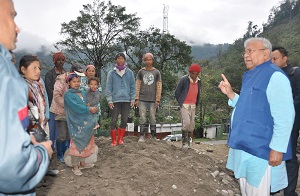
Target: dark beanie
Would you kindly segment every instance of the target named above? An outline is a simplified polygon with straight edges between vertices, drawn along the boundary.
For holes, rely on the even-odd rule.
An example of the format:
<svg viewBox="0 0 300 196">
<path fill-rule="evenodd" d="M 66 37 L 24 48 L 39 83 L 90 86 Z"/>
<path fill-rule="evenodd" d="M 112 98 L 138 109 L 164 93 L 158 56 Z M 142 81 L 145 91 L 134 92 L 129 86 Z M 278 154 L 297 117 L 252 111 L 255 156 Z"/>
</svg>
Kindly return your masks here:
<svg viewBox="0 0 300 196">
<path fill-rule="evenodd" d="M 126 61 L 125 54 L 123 53 L 118 53 L 115 57 L 116 60 L 118 57 L 123 57 Z"/>
</svg>

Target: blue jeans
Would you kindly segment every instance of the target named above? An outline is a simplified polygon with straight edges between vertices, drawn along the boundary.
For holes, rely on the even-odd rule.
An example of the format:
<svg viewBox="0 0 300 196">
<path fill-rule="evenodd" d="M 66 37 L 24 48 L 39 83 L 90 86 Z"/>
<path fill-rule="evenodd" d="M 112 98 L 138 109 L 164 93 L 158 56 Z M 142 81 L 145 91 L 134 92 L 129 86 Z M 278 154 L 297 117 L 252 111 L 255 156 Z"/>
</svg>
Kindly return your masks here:
<svg viewBox="0 0 300 196">
<path fill-rule="evenodd" d="M 111 130 L 115 130 L 117 126 L 117 122 L 119 114 L 120 112 L 121 114 L 121 121 L 120 128 L 125 129 L 126 129 L 127 125 L 128 118 L 130 110 L 130 102 L 116 102 L 112 104 L 114 104 L 114 108 L 112 110 L 112 116 L 111 120 L 110 127 Z"/>
<path fill-rule="evenodd" d="M 139 104 L 139 109 L 140 121 L 140 125 L 145 125 L 147 122 L 147 111 L 149 111 L 149 121 L 150 125 L 156 125 L 156 119 L 155 117 L 156 113 L 156 109 L 154 103 L 155 102 L 148 102 L 140 101 Z"/>
<path fill-rule="evenodd" d="M 50 138 L 51 142 L 52 140 L 52 149 L 54 149 L 56 145 L 55 144 L 56 140 L 58 137 L 58 130 L 55 119 L 55 114 L 51 112 L 50 113 L 49 126 Z"/>
</svg>

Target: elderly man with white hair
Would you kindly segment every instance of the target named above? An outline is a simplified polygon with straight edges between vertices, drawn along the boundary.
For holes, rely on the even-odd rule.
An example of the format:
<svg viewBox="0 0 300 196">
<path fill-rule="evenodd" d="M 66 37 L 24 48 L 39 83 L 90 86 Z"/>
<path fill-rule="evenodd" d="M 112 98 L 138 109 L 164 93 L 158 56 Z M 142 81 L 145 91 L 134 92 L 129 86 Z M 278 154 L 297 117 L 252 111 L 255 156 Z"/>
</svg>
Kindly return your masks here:
<svg viewBox="0 0 300 196">
<path fill-rule="evenodd" d="M 271 62 L 271 56 L 272 46 L 268 39 L 262 38 L 249 38 L 244 43 L 245 50 L 243 54 L 244 61 L 248 70 L 243 76 L 242 87 L 240 95 L 236 94 L 232 89 L 226 77 L 222 74 L 223 79 L 218 86 L 224 94 L 229 98 L 228 104 L 234 108 L 231 117 L 231 129 L 228 140 L 228 144 L 230 148 L 227 164 L 227 168 L 234 171 L 235 177 L 239 179 L 241 191 L 242 195 L 256 195 L 263 196 L 270 195 L 270 192 L 275 192 L 284 188 L 288 185 L 285 161 L 291 158 L 291 146 L 289 141 L 295 115 L 292 92 L 289 80 L 282 70 Z"/>
</svg>

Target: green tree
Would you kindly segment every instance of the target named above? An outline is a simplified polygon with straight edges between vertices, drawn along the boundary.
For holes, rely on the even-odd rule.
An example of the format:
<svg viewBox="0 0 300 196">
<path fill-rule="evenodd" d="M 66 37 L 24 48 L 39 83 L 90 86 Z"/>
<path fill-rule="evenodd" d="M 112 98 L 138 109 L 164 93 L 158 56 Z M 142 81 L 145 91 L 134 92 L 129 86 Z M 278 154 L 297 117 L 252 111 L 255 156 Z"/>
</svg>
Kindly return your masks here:
<svg viewBox="0 0 300 196">
<path fill-rule="evenodd" d="M 61 50 L 66 50 L 72 55 L 72 59 L 84 64 L 94 64 L 101 76 L 101 69 L 111 58 L 117 49 L 116 45 L 118 38 L 125 36 L 129 33 L 137 30 L 140 24 L 140 18 L 136 17 L 136 14 L 126 14 L 125 11 L 126 11 L 125 7 L 113 5 L 110 0 L 106 5 L 104 1 L 94 0 L 92 4 L 83 5 L 83 10 L 80 11 L 80 16 L 78 16 L 76 20 L 72 20 L 67 23 L 63 23 L 60 32 L 64 37 L 64 39 L 56 43 L 56 47 Z"/>
<path fill-rule="evenodd" d="M 144 31 L 139 31 L 133 32 L 124 37 L 119 40 L 119 47 L 123 49 L 128 57 L 128 62 L 135 73 L 144 66 L 142 59 L 144 53 L 151 52 L 154 56 L 154 67 L 161 71 L 162 78 L 162 82 L 163 86 L 162 97 L 161 105 L 165 108 L 163 100 L 170 100 L 174 99 L 174 93 L 177 83 L 179 77 L 178 74 L 179 73 L 185 72 L 186 67 L 190 65 L 192 61 L 191 52 L 191 47 L 186 44 L 186 43 L 175 38 L 175 36 L 168 34 L 162 34 L 159 28 L 151 27 Z"/>
<path fill-rule="evenodd" d="M 244 40 L 245 40 L 252 37 L 256 37 L 261 33 L 261 29 L 257 27 L 259 26 L 258 25 L 254 25 L 252 21 L 249 21 L 248 24 L 247 31 L 244 35 Z"/>
<path fill-rule="evenodd" d="M 189 66 L 192 60 L 191 53 L 191 46 L 188 45 L 183 41 L 178 40 L 174 35 L 168 34 L 164 34 L 160 33 L 160 29 L 151 26 L 148 30 L 142 31 L 133 32 L 124 37 L 120 39 L 120 45 L 125 51 L 134 66 L 138 69 L 142 67 L 142 57 L 144 53 L 149 52 L 153 53 L 155 57 L 155 66 L 162 71 L 170 70 L 177 71 L 182 71 L 184 66 Z"/>
</svg>

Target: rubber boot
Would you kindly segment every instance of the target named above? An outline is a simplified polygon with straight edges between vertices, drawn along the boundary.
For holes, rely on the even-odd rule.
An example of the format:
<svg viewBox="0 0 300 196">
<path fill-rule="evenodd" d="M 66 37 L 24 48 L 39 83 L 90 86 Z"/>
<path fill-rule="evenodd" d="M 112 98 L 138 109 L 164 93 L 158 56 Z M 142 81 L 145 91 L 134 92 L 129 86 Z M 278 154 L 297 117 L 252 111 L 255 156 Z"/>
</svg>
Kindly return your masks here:
<svg viewBox="0 0 300 196">
<path fill-rule="evenodd" d="M 182 148 L 187 148 L 185 149 L 189 148 L 188 143 L 188 132 L 183 130 L 182 130 Z"/>
<path fill-rule="evenodd" d="M 150 125 L 151 134 L 151 138 L 155 140 L 157 140 L 156 135 L 156 125 Z"/>
<path fill-rule="evenodd" d="M 140 125 L 140 137 L 138 141 L 139 142 L 145 142 L 145 125 Z"/>
<path fill-rule="evenodd" d="M 58 141 L 57 139 L 56 143 L 57 157 L 58 161 L 63 162 L 64 162 L 64 147 L 65 149 L 64 144 L 64 142 Z"/>
<path fill-rule="evenodd" d="M 126 130 L 127 129 L 119 128 L 118 129 L 118 144 L 124 144 L 123 138 L 125 134 Z"/>
<path fill-rule="evenodd" d="M 117 145 L 116 136 L 116 130 L 111 130 L 111 134 L 112 144 L 110 145 L 115 146 Z"/>
<path fill-rule="evenodd" d="M 189 130 L 187 133 L 187 140 L 188 148 L 190 148 L 191 138 L 191 132 Z"/>
</svg>

